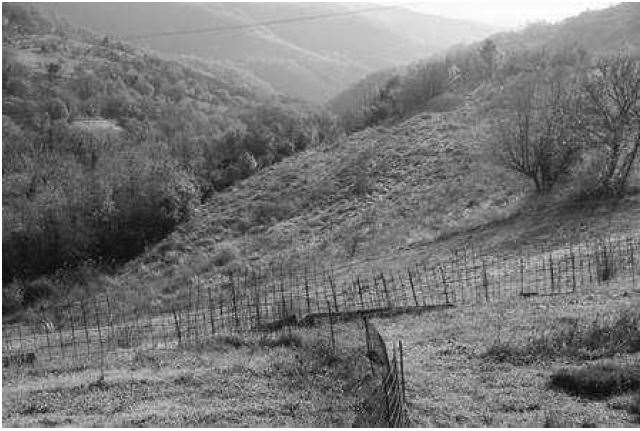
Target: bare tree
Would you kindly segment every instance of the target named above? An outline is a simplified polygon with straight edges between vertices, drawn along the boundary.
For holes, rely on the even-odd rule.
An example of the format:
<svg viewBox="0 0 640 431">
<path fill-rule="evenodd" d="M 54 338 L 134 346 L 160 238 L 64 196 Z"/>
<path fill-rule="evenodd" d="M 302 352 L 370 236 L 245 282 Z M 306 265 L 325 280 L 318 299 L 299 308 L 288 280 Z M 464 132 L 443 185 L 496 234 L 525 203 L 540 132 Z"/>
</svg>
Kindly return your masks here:
<svg viewBox="0 0 640 431">
<path fill-rule="evenodd" d="M 581 129 L 581 103 L 579 95 L 574 91 L 575 86 L 556 75 L 549 78 L 538 76 L 520 83 L 517 87 L 511 89 L 506 108 L 498 121 L 494 124 L 493 135 L 497 142 L 498 158 L 507 168 L 531 178 L 538 193 L 548 193 L 561 177 L 569 172 L 579 155 L 583 140 Z"/>
<path fill-rule="evenodd" d="M 604 168 L 599 174 L 599 181 L 602 191 L 608 194 L 619 195 L 623 193 L 632 167 L 637 157 L 640 146 L 640 61 L 633 59 L 626 53 L 620 53 L 616 56 L 600 58 L 596 70 L 587 77 L 584 87 L 590 103 L 590 115 L 586 124 L 592 143 L 604 153 Z"/>
</svg>

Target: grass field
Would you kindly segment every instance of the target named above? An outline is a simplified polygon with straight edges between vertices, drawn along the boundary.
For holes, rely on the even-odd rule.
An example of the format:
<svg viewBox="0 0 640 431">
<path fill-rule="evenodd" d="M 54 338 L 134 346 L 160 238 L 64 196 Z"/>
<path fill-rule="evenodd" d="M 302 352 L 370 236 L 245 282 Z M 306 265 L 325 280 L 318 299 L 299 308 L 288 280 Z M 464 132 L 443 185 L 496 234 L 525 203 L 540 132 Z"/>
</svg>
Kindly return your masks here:
<svg viewBox="0 0 640 431">
<path fill-rule="evenodd" d="M 402 316 L 374 321 L 385 339 L 403 339 L 405 346 L 405 369 L 410 416 L 415 424 L 420 426 L 473 427 L 567 427 L 596 426 L 601 427 L 638 426 L 640 418 L 634 411 L 634 391 L 598 399 L 568 394 L 550 386 L 550 376 L 560 368 L 600 362 L 607 359 L 623 366 L 640 366 L 640 344 L 636 353 L 626 353 L 594 359 L 563 354 L 553 350 L 551 357 L 535 357 L 521 366 L 485 355 L 492 345 L 527 346 L 535 337 L 547 337 L 564 325 L 580 325 L 588 328 L 596 319 L 607 321 L 625 311 L 640 314 L 640 292 L 632 293 L 628 284 L 578 296 L 552 297 L 478 307 L 468 307 L 448 309 L 418 316 Z"/>
<path fill-rule="evenodd" d="M 117 361 L 108 364 L 100 381 L 100 369 L 60 370 L 48 373 L 31 373 L 27 370 L 20 375 L 3 370 L 3 427 L 79 426 L 83 427 L 182 426 L 204 426 L 301 427 L 311 425 L 321 427 L 350 427 L 355 418 L 356 406 L 365 398 L 371 382 L 366 378 L 367 362 L 361 348 L 343 346 L 334 354 L 325 347 L 318 346 L 318 341 L 313 335 L 285 337 L 270 343 L 245 343 L 236 338 L 220 339 L 201 347 L 162 351 L 130 351 L 121 353 Z M 358 340 L 353 333 L 343 338 Z"/>
</svg>

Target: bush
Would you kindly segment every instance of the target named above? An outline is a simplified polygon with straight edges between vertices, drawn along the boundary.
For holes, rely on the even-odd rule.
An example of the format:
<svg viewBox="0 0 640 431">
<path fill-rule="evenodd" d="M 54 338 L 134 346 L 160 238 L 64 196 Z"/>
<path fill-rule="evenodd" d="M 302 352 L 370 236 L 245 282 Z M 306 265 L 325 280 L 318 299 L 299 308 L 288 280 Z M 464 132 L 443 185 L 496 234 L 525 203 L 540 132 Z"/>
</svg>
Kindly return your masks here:
<svg viewBox="0 0 640 431">
<path fill-rule="evenodd" d="M 565 391 L 572 394 L 593 398 L 604 398 L 616 394 L 640 388 L 640 367 L 637 365 L 621 365 L 610 362 L 603 362 L 605 363 L 593 364 L 580 367 L 562 368 L 551 375 L 550 380 L 551 386 Z"/>
<path fill-rule="evenodd" d="M 295 346 L 296 347 L 301 347 L 303 344 L 303 340 L 301 336 L 296 334 L 288 333 L 290 334 L 281 334 L 275 338 L 266 337 L 261 341 L 261 345 L 267 347 L 276 347 L 280 346 L 289 347 Z"/>
<path fill-rule="evenodd" d="M 216 266 L 220 267 L 221 266 L 225 266 L 229 263 L 236 259 L 237 255 L 237 250 L 232 247 L 227 246 L 220 249 L 214 256 L 211 262 Z"/>
<path fill-rule="evenodd" d="M 638 415 L 640 420 L 640 392 L 638 392 L 635 396 L 632 401 L 629 409 L 630 413 Z"/>
</svg>

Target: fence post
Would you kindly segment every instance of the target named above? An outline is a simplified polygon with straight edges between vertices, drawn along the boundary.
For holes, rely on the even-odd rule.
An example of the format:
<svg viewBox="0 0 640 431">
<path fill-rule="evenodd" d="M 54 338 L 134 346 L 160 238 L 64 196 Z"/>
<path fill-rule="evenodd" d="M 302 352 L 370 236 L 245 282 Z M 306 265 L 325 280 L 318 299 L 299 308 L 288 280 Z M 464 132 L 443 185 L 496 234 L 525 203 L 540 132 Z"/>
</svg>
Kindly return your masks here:
<svg viewBox="0 0 640 431">
<path fill-rule="evenodd" d="M 96 300 L 94 298 L 94 310 L 96 317 L 96 321 L 98 332 L 100 352 L 100 364 L 101 376 L 105 375 L 104 374 L 104 355 L 102 339 L 101 334 L 101 328 L 99 316 L 99 311 Z"/>
<path fill-rule="evenodd" d="M 572 271 L 572 290 L 575 294 L 576 288 L 576 274 L 575 261 L 575 257 L 572 246 L 570 244 L 570 255 Z"/>
<path fill-rule="evenodd" d="M 208 287 L 208 304 L 210 321 L 210 325 L 212 337 L 215 333 L 214 316 L 212 304 L 211 285 L 209 282 Z"/>
<path fill-rule="evenodd" d="M 400 363 L 401 378 L 402 386 L 402 405 L 404 405 L 406 391 L 405 382 L 404 368 L 403 357 L 403 347 L 401 339 L 398 342 L 399 349 Z"/>
<path fill-rule="evenodd" d="M 229 275 L 231 279 L 232 295 L 233 309 L 235 324 L 236 328 L 239 327 L 239 321 L 237 311 L 237 305 L 236 290 L 234 278 L 232 270 L 231 272 L 230 270 Z"/>
<path fill-rule="evenodd" d="M 630 260 L 632 280 L 632 288 L 635 290 L 636 285 L 635 280 L 635 269 L 634 252 L 634 248 L 635 248 L 632 240 L 630 239 L 628 240 L 630 255 Z"/>
<path fill-rule="evenodd" d="M 483 257 L 482 262 L 482 273 L 483 279 L 482 279 L 484 290 L 485 288 L 485 300 L 488 304 L 489 300 L 489 291 L 488 289 L 489 285 L 486 266 L 486 263 Z"/>
<path fill-rule="evenodd" d="M 419 305 L 417 297 L 413 280 L 411 270 L 407 268 L 408 276 L 412 293 L 413 298 L 416 306 L 420 306 Z"/>
<path fill-rule="evenodd" d="M 80 302 L 81 306 L 81 310 L 83 319 L 83 323 L 86 340 L 87 350 L 87 358 L 90 358 L 90 349 L 89 351 L 90 346 L 90 342 L 87 323 L 86 316 L 86 312 L 83 299 Z"/>
<path fill-rule="evenodd" d="M 360 300 L 360 309 L 365 309 L 364 303 L 363 296 L 362 288 L 360 282 L 360 278 L 359 275 L 356 279 L 356 283 Z"/>
<path fill-rule="evenodd" d="M 305 265 L 305 276 L 304 274 L 305 280 L 305 295 L 306 299 L 307 315 L 311 314 L 310 306 L 309 287 L 308 271 L 308 267 L 309 266 Z"/>
<path fill-rule="evenodd" d="M 447 285 L 447 281 L 444 270 L 442 265 L 439 265 L 439 267 L 443 284 L 446 305 L 450 305 L 449 294 Z"/>
<path fill-rule="evenodd" d="M 182 341 L 182 338 L 179 323 L 178 318 L 176 313 L 175 308 L 172 307 L 172 312 L 174 320 L 174 324 L 176 329 L 176 334 L 178 341 L 178 345 L 181 345 Z"/>
<path fill-rule="evenodd" d="M 335 339 L 334 330 L 333 315 L 330 302 L 327 299 L 327 304 L 329 313 L 330 329 L 330 336 L 332 352 L 335 354 Z"/>
<path fill-rule="evenodd" d="M 383 284 L 384 291 L 385 293 L 385 297 L 387 301 L 387 305 L 388 309 L 391 309 L 392 307 L 390 299 L 386 281 L 385 277 L 383 272 L 380 272 L 380 277 Z"/>
<path fill-rule="evenodd" d="M 520 256 L 520 295 L 523 296 L 524 294 L 524 260 L 522 256 Z"/>
<path fill-rule="evenodd" d="M 333 278 L 333 274 L 332 274 L 328 276 L 329 284 L 331 289 L 334 305 L 336 312 L 339 312 L 339 308 L 337 303 L 337 299 L 334 282 Z"/>
<path fill-rule="evenodd" d="M 549 263 L 550 277 L 551 289 L 551 293 L 554 293 L 555 291 L 555 285 L 554 274 L 553 261 L 551 252 L 550 251 L 549 258 Z"/>
</svg>

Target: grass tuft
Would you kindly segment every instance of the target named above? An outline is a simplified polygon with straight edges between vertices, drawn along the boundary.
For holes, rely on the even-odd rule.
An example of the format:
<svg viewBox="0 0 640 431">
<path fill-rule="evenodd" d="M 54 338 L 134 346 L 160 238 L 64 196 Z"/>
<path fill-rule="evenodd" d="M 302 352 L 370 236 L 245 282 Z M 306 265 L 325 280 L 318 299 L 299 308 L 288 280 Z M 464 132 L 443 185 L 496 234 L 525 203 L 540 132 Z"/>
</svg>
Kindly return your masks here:
<svg viewBox="0 0 640 431">
<path fill-rule="evenodd" d="M 590 398 L 598 399 L 640 388 L 640 367 L 627 365 L 622 365 L 611 362 L 604 362 L 578 367 L 562 368 L 551 375 L 551 386 L 571 394 L 578 395 Z"/>
<path fill-rule="evenodd" d="M 639 391 L 634 398 L 631 403 L 629 410 L 630 413 L 638 415 L 638 419 L 640 423 L 640 391 Z"/>
<path fill-rule="evenodd" d="M 524 344 L 504 343 L 496 343 L 489 348 L 483 356 L 499 362 L 506 362 L 516 365 L 525 365 L 547 360 L 558 357 L 565 357 L 592 360 L 622 354 L 640 352 L 640 310 L 625 310 L 616 317 L 605 319 L 596 318 L 588 325 L 579 325 L 577 321 L 567 324 L 560 321 L 549 330 L 543 331 L 536 336 L 532 337 Z"/>
<path fill-rule="evenodd" d="M 291 334 L 282 334 L 275 338 L 265 338 L 261 341 L 261 345 L 265 347 L 276 347 L 280 346 L 291 347 L 300 347 L 304 344 L 303 340 L 301 336 L 297 334 L 289 333 Z"/>
</svg>

